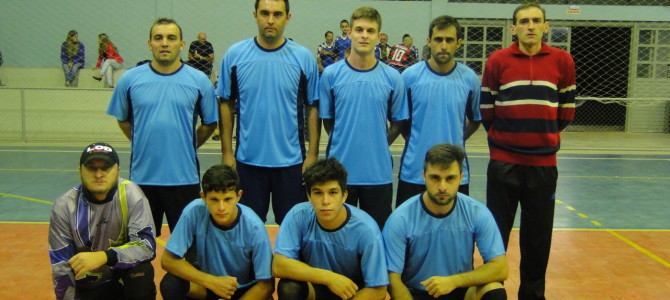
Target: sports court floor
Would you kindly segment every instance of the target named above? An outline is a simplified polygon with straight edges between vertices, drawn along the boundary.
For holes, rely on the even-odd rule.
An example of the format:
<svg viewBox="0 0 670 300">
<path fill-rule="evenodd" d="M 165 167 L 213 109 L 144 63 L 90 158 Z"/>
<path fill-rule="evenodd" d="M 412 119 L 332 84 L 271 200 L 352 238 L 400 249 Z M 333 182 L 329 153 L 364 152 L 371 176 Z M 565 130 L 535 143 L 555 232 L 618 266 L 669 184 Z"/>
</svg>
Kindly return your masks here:
<svg viewBox="0 0 670 300">
<path fill-rule="evenodd" d="M 547 278 L 547 298 L 552 299 L 666 299 L 670 291 L 670 134 L 566 133 L 563 139 L 563 148 L 559 156 L 559 175 L 553 244 Z M 49 213 L 54 199 L 78 182 L 77 164 L 81 149 L 87 143 L 35 144 L 0 142 L 0 266 L 0 299 L 53 299 L 48 256 L 47 236 Z M 480 200 L 485 201 L 485 174 L 488 157 L 481 129 L 469 142 L 468 149 L 472 175 L 471 195 Z M 516 299 L 519 257 L 517 233 L 513 232 L 509 248 L 510 276 L 506 286 L 510 299 Z M 220 156 L 217 143 L 207 143 L 200 152 L 201 171 L 219 162 Z M 122 176 L 126 176 L 129 156 L 127 144 L 113 143 L 120 152 L 122 164 Z M 393 146 L 396 173 L 401 146 Z M 157 283 L 164 272 L 155 260 Z M 270 225 L 268 229 L 273 239 L 278 227 Z M 165 226 L 161 239 L 165 240 L 169 235 Z M 163 249 L 160 240 L 157 257 L 161 255 Z"/>
</svg>

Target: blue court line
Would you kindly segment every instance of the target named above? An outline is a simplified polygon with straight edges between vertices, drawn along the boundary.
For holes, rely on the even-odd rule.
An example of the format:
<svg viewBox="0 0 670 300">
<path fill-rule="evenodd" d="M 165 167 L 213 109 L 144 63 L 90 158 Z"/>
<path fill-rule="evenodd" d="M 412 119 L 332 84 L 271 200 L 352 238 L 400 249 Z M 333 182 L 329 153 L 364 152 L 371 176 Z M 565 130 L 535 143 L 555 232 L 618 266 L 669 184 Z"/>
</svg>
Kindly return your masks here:
<svg viewBox="0 0 670 300">
<path fill-rule="evenodd" d="M 623 235 L 617 232 L 618 230 L 611 229 L 605 228 L 601 222 L 590 217 L 585 213 L 579 211 L 573 206 L 568 204 L 561 200 L 556 199 L 556 205 L 564 205 L 567 210 L 585 220 L 590 221 L 590 223 L 603 231 L 607 232 L 649 258 L 659 263 L 667 268 L 670 268 L 670 262 L 662 258 L 651 251 L 629 239 Z"/>
</svg>

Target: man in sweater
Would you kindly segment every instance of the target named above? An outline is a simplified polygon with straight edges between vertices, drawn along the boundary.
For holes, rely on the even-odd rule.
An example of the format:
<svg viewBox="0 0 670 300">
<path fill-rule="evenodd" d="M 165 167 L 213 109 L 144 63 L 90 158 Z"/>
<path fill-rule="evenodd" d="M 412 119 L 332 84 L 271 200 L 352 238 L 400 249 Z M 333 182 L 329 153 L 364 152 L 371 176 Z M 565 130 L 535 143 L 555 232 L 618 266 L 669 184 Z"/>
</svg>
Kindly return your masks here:
<svg viewBox="0 0 670 300">
<path fill-rule="evenodd" d="M 520 244 L 521 254 L 519 299 L 544 299 L 545 276 L 551 245 L 557 176 L 557 163 L 556 154 L 560 147 L 560 133 L 573 120 L 575 113 L 575 66 L 570 54 L 562 50 L 548 46 L 542 42 L 543 35 L 548 32 L 549 25 L 546 21 L 544 9 L 534 2 L 518 6 L 513 14 L 513 33 L 518 40 L 509 47 L 495 52 L 488 58 L 482 81 L 481 106 L 482 122 L 487 131 L 490 154 L 487 176 L 487 205 L 494 215 L 506 246 L 514 221 L 517 205 L 521 204 Z"/>
</svg>

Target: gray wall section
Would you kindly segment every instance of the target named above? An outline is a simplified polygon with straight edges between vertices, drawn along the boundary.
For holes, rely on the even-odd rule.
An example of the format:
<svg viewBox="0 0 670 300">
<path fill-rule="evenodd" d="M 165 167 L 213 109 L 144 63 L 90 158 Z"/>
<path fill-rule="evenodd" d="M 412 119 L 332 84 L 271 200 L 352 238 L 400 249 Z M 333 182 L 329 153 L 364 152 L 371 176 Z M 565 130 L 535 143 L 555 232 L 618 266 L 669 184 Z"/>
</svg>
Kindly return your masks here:
<svg viewBox="0 0 670 300">
<path fill-rule="evenodd" d="M 108 34 L 126 60 L 125 68 L 132 66 L 138 61 L 150 58 L 147 43 L 149 26 L 156 17 L 166 16 L 175 18 L 183 27 L 186 48 L 200 30 L 207 32 L 216 52 L 217 64 L 227 48 L 235 42 L 256 34 L 256 25 L 252 17 L 253 1 L 229 0 L 145 0 L 141 1 L 125 0 L 108 1 L 92 0 L 2 0 L 0 12 L 0 49 L 3 53 L 6 67 L 59 67 L 59 47 L 70 29 L 78 30 L 82 41 L 87 47 L 87 66 L 92 66 L 97 56 L 97 34 L 103 32 Z M 367 5 L 377 8 L 383 16 L 383 31 L 389 33 L 391 43 L 397 43 L 405 32 L 413 35 L 418 46 L 422 46 L 427 36 L 426 28 L 431 18 L 443 14 L 449 14 L 459 18 L 482 18 L 509 19 L 515 5 L 507 4 L 478 4 L 450 3 L 446 0 L 423 1 L 419 2 L 392 1 L 333 0 L 295 0 L 291 2 L 292 17 L 285 34 L 313 51 L 323 39 L 323 34 L 327 29 L 339 34 L 338 22 L 344 18 L 348 19 L 355 7 Z M 567 14 L 568 5 L 547 5 L 548 17 L 555 20 L 607 20 L 670 21 L 670 7 L 596 6 L 581 6 L 582 12 L 578 15 Z"/>
</svg>

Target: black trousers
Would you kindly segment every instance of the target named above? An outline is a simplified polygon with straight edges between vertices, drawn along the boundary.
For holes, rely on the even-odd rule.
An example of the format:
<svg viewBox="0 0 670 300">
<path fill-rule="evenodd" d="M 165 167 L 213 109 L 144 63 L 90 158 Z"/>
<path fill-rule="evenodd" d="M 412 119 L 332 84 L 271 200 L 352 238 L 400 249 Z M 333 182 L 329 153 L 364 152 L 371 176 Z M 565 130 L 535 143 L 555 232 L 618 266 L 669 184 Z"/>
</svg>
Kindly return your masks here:
<svg viewBox="0 0 670 300">
<path fill-rule="evenodd" d="M 187 297 L 190 287 L 190 282 L 166 272 L 160 283 L 160 288 L 161 294 L 164 300 L 177 300 L 192 299 Z M 251 288 L 250 286 L 245 288 L 238 288 L 230 299 L 235 300 L 240 298 Z M 217 300 L 221 298 L 211 291 L 212 290 L 207 289 L 207 293 L 206 300 Z"/>
<path fill-rule="evenodd" d="M 437 298 L 430 296 L 426 291 L 420 290 L 410 289 L 410 292 L 414 300 L 436 300 L 434 299 L 441 300 L 464 300 L 468 288 L 457 288 L 448 294 L 444 295 Z"/>
<path fill-rule="evenodd" d="M 493 160 L 489 162 L 487 173 L 487 205 L 494 217 L 501 233 L 505 247 L 507 247 L 517 208 L 517 204 L 521 206 L 520 244 L 521 261 L 520 266 L 520 278 L 519 299 L 544 299 L 545 281 L 546 270 L 550 253 L 555 202 L 555 195 L 558 173 L 556 167 L 540 167 L 511 164 Z"/>
<path fill-rule="evenodd" d="M 170 232 L 174 229 L 185 206 L 192 201 L 200 197 L 200 188 L 198 184 L 175 186 L 162 186 L 140 185 L 140 187 L 146 196 L 150 205 L 155 225 L 156 235 L 160 237 L 163 217 L 163 213 L 166 216 Z"/>
<path fill-rule="evenodd" d="M 270 203 L 270 196 L 272 196 L 272 205 L 276 223 L 281 224 L 285 215 L 294 205 L 307 200 L 304 188 L 302 184 L 302 164 L 287 167 L 275 168 L 259 167 L 237 162 L 237 168 L 243 193 L 240 203 L 250 207 L 265 223 Z"/>
<path fill-rule="evenodd" d="M 297 281 L 288 279 L 280 279 L 278 283 L 277 290 L 278 300 L 303 300 L 307 298 L 308 292 L 308 287 L 306 282 Z M 334 294 L 326 285 L 312 284 L 315 294 L 315 299 L 320 300 L 341 300 L 341 298 Z M 355 282 L 358 287 L 361 288 L 365 286 L 362 282 Z"/>
<path fill-rule="evenodd" d="M 114 280 L 100 285 L 92 286 L 80 286 L 76 284 L 76 294 L 75 298 L 83 300 L 117 300 L 121 299 L 130 300 L 142 300 L 155 299 L 156 293 L 156 288 L 154 282 L 154 272 L 153 267 L 150 262 L 144 262 L 131 269 L 114 271 Z"/>
<path fill-rule="evenodd" d="M 403 181 L 404 180 L 399 180 L 398 185 L 396 197 L 396 203 L 395 207 L 398 207 L 408 199 L 415 195 L 422 193 L 427 190 L 426 189 L 425 185 L 421 184 L 415 184 Z M 463 194 L 469 195 L 469 183 L 464 185 L 460 185 L 458 191 Z"/>
<path fill-rule="evenodd" d="M 378 224 L 380 229 L 382 229 L 392 210 L 392 183 L 388 184 L 378 185 L 347 185 L 348 195 L 346 203 L 354 206 L 358 206 L 372 217 Z"/>
</svg>

